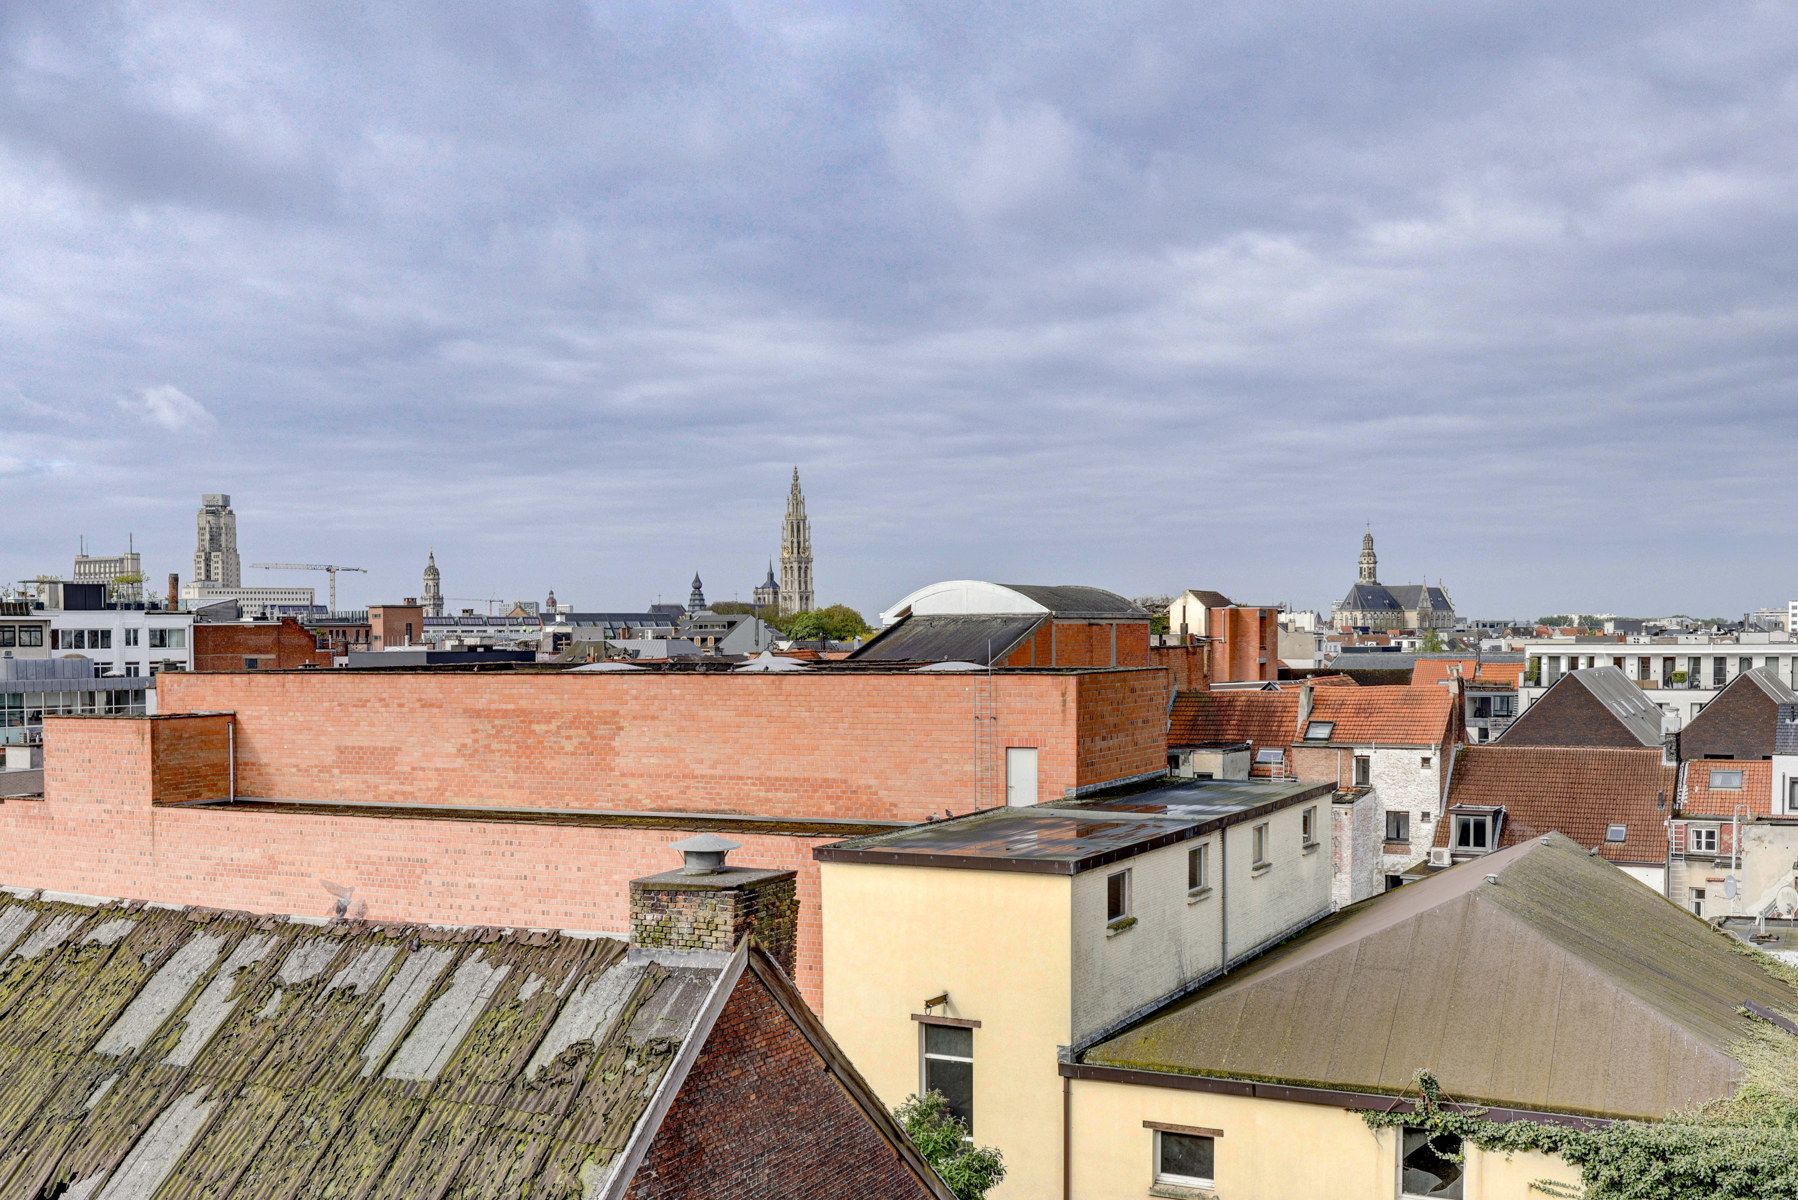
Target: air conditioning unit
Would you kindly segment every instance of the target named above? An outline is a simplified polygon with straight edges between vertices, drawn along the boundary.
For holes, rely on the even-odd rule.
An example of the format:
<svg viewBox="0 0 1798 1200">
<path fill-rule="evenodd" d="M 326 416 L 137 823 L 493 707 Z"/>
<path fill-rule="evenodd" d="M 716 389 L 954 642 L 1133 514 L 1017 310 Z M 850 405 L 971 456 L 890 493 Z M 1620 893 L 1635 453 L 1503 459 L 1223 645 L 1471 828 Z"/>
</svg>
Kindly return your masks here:
<svg viewBox="0 0 1798 1200">
<path fill-rule="evenodd" d="M 1447 867 L 1452 864 L 1451 853 L 1449 849 L 1445 847 L 1432 848 L 1429 853 L 1429 864 L 1433 867 Z"/>
</svg>

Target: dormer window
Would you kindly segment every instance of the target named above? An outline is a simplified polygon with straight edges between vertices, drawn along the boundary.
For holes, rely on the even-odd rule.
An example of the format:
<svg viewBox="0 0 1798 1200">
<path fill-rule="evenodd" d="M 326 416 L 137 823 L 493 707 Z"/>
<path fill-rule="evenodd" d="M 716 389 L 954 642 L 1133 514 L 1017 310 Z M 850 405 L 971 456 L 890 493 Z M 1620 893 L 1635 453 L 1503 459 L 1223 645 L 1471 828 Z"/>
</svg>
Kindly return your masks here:
<svg viewBox="0 0 1798 1200">
<path fill-rule="evenodd" d="M 1312 741 L 1327 741 L 1332 735 L 1335 723 L 1331 721 L 1310 721 L 1307 726 L 1305 733 L 1305 740 Z"/>
<path fill-rule="evenodd" d="M 1483 854 L 1492 850 L 1492 817 L 1489 813 L 1475 814 L 1455 814 L 1454 819 L 1454 836 L 1453 847 L 1458 852 Z"/>
<path fill-rule="evenodd" d="M 1740 769 L 1724 769 L 1712 768 L 1709 773 L 1709 787 L 1713 790 L 1742 790 L 1744 782 L 1744 772 Z"/>
</svg>

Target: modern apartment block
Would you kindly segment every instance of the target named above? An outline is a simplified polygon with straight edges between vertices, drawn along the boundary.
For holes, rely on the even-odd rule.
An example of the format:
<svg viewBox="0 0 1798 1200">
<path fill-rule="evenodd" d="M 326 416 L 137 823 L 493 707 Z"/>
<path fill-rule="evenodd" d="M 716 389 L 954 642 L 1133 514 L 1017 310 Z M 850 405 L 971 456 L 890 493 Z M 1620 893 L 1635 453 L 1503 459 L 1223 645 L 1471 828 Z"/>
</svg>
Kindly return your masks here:
<svg viewBox="0 0 1798 1200">
<path fill-rule="evenodd" d="M 1678 728 L 1693 718 L 1730 682 L 1749 671 L 1765 669 L 1789 686 L 1798 686 L 1798 643 L 1787 634 L 1746 632 L 1732 635 L 1706 635 L 1545 638 L 1523 642 L 1526 665 L 1519 696 L 1520 712 L 1536 702 L 1559 678 L 1575 670 L 1604 666 L 1616 667 L 1669 717 L 1669 728 Z"/>
</svg>

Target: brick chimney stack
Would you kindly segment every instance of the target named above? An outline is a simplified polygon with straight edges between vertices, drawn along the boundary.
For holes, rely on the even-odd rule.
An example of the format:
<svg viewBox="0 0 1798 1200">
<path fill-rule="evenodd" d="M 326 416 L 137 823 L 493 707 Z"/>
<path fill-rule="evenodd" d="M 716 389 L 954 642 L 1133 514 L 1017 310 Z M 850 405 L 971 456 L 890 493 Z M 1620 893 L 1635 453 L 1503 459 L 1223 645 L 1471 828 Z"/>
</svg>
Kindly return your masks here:
<svg viewBox="0 0 1798 1200">
<path fill-rule="evenodd" d="M 685 856 L 683 868 L 631 881 L 631 944 L 642 949 L 731 952 L 744 937 L 752 937 L 790 975 L 794 974 L 798 907 L 795 872 L 727 866 L 725 858 L 738 844 L 709 833 L 672 843 Z"/>
<path fill-rule="evenodd" d="M 168 610 L 176 610 L 180 607 L 179 596 L 179 577 L 177 572 L 170 572 L 168 576 L 168 588 L 165 606 Z"/>
</svg>

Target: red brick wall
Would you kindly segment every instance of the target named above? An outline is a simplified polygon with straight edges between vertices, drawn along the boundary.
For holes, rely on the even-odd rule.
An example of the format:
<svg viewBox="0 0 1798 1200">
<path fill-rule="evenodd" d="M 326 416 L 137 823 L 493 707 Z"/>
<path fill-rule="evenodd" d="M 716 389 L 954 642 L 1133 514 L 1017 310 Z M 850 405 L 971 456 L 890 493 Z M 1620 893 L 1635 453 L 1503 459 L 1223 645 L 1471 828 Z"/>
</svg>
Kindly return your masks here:
<svg viewBox="0 0 1798 1200">
<path fill-rule="evenodd" d="M 0 884 L 250 911 L 329 916 L 336 900 L 324 882 L 351 887 L 367 919 L 576 929 L 624 934 L 629 928 L 629 880 L 680 866 L 680 855 L 667 847 L 692 830 L 631 829 L 152 806 L 151 728 L 172 723 L 166 718 L 50 718 L 46 720 L 46 796 L 44 802 L 0 804 Z M 730 855 L 734 865 L 796 871 L 799 907 L 796 979 L 812 1006 L 821 1007 L 819 888 L 812 847 L 837 839 L 719 830 L 743 847 Z"/>
<path fill-rule="evenodd" d="M 816 676 L 301 672 L 274 674 L 171 674 L 158 680 L 163 712 L 234 712 L 237 716 L 238 792 L 247 796 L 650 811 L 738 812 L 789 817 L 919 820 L 946 807 L 958 812 L 1001 804 L 1006 746 L 1039 746 L 1040 795 L 1053 800 L 1070 790 L 1165 768 L 1167 673 L 1154 670 L 1081 675 L 998 675 L 991 678 L 995 719 L 985 738 L 995 787 L 983 798 L 977 783 L 975 712 L 988 676 L 849 673 Z M 1108 710 L 1087 721 L 1092 704 Z"/>
<path fill-rule="evenodd" d="M 313 635 L 291 618 L 285 618 L 277 623 L 245 624 L 238 623 L 196 624 L 193 628 L 194 671 L 238 671 L 246 669 L 245 658 L 258 659 L 257 669 L 291 669 L 306 666 L 330 667 L 331 652 L 319 650 Z"/>
<path fill-rule="evenodd" d="M 1065 620 L 1046 622 L 1027 640 L 1001 659 L 997 665 L 1004 667 L 1093 667 L 1157 665 L 1151 656 L 1148 623 L 1143 621 L 1109 623 Z M 1115 656 L 1112 630 L 1116 628 Z"/>
<path fill-rule="evenodd" d="M 932 1195 L 851 1097 L 753 973 L 745 972 L 731 995 L 626 1192 L 628 1200 L 691 1200 L 697 1196 L 724 1200 L 842 1200 L 919 1200 Z"/>
<path fill-rule="evenodd" d="M 1084 781 L 1108 781 L 1167 770 L 1168 717 L 1170 700 L 1169 677 L 1165 671 L 1101 672 L 1077 677 L 1080 760 L 1079 777 Z"/>
<path fill-rule="evenodd" d="M 150 759 L 152 803 L 163 804 L 230 796 L 230 715 L 222 714 L 160 717 L 149 720 L 152 753 Z"/>
<path fill-rule="evenodd" d="M 1209 691 L 1210 683 L 1208 656 L 1209 648 L 1204 642 L 1189 645 L 1174 645 L 1151 647 L 1150 654 L 1151 664 L 1169 669 L 1171 676 L 1171 686 L 1177 691 Z"/>
</svg>

